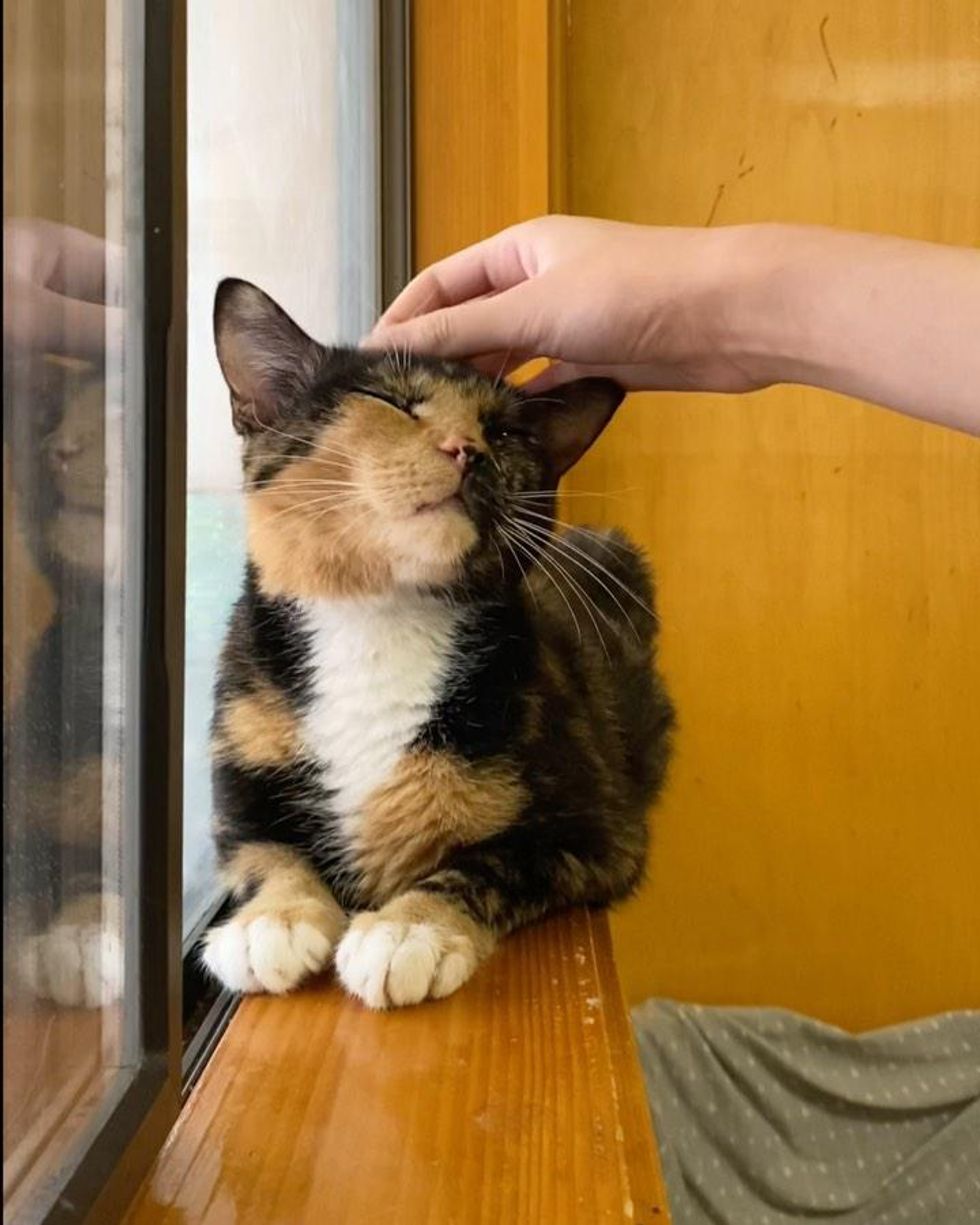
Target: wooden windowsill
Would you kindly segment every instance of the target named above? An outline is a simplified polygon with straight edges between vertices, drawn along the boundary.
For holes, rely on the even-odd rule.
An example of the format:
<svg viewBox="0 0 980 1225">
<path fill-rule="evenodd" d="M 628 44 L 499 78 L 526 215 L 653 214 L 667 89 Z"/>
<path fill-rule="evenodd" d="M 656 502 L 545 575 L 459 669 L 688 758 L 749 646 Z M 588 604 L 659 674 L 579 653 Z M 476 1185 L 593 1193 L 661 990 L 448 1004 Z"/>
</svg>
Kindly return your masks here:
<svg viewBox="0 0 980 1225">
<path fill-rule="evenodd" d="M 570 1225 L 574 1222 L 668 1222 L 666 1201 L 630 1026 L 614 968 L 606 916 L 575 911 L 514 935 L 459 993 L 447 1000 L 384 1014 L 369 1013 L 327 980 L 285 999 L 252 996 L 238 1009 L 130 1212 L 129 1225 L 154 1222 L 331 1225 L 452 1225 Z"/>
</svg>

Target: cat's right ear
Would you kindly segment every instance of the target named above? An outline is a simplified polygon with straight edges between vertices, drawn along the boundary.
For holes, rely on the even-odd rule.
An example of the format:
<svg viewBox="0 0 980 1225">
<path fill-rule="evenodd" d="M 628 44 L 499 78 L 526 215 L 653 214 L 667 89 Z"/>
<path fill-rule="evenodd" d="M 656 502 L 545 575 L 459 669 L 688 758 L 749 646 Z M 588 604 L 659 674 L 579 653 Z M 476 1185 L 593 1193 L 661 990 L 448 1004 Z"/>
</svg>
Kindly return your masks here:
<svg viewBox="0 0 980 1225">
<path fill-rule="evenodd" d="M 313 385 L 322 368 L 325 350 L 308 336 L 268 295 L 251 283 L 236 279 L 225 279 L 218 285 L 214 305 L 214 334 L 218 360 L 230 391 L 234 429 L 243 435 L 272 425 L 286 414 L 291 404 Z"/>
</svg>

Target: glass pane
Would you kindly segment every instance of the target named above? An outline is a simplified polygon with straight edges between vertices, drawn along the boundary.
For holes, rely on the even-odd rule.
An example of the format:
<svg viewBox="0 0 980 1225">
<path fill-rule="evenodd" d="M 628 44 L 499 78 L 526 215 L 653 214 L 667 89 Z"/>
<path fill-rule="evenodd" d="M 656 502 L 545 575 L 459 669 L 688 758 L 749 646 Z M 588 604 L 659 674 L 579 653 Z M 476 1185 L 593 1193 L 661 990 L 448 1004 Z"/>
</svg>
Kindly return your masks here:
<svg viewBox="0 0 980 1225">
<path fill-rule="evenodd" d="M 4 1220 L 33 1221 L 45 1211 L 132 1077 L 140 1057 L 136 913 L 138 662 L 141 577 L 142 280 L 141 271 L 141 10 L 117 0 L 78 4 L 4 0 L 4 794 Z"/>
<path fill-rule="evenodd" d="M 318 339 L 356 341 L 372 322 L 378 303 L 377 7 L 354 0 L 299 0 L 289 5 L 289 21 L 275 0 L 242 5 L 233 0 L 212 0 L 206 5 L 188 5 L 188 215 L 189 300 L 188 321 L 188 472 L 184 852 L 184 933 L 189 938 L 216 900 L 217 886 L 210 837 L 210 781 L 208 742 L 212 687 L 229 610 L 241 587 L 245 550 L 245 523 L 240 497 L 239 440 L 232 428 L 227 390 L 214 355 L 211 319 L 215 286 L 226 275 L 249 279 L 268 291 Z"/>
</svg>

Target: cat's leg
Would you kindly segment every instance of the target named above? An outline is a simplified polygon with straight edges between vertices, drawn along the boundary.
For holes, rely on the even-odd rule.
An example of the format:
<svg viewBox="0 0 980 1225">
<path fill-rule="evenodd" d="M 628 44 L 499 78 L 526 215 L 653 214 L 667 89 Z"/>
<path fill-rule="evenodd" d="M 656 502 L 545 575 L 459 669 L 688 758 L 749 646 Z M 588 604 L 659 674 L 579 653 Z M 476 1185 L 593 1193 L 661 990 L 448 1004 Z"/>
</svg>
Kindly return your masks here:
<svg viewBox="0 0 980 1225">
<path fill-rule="evenodd" d="M 47 906 L 44 929 L 23 938 L 18 957 L 22 978 L 34 995 L 63 1007 L 99 1008 L 108 1006 L 121 997 L 124 988 L 123 905 L 116 882 L 102 876 L 103 788 L 106 771 L 115 767 L 110 755 L 83 755 L 54 762 L 41 760 L 29 787 L 24 788 L 21 798 L 32 881 L 26 882 L 29 895 L 36 889 L 35 904 L 42 906 L 55 892 L 60 900 L 57 908 Z"/>
<path fill-rule="evenodd" d="M 641 875 L 645 840 L 638 818 L 636 830 L 615 844 L 606 839 L 572 848 L 555 838 L 556 821 L 548 826 L 519 824 L 488 840 L 455 851 L 440 868 L 377 910 L 355 916 L 336 953 L 337 972 L 346 989 L 372 1008 L 380 1009 L 448 996 L 464 984 L 493 949 L 499 936 L 549 913 L 575 905 L 607 905 L 630 894 Z"/>
<path fill-rule="evenodd" d="M 120 898 L 112 893 L 94 890 L 80 894 L 63 906 L 55 919 L 45 931 L 27 938 L 20 954 L 20 967 L 23 978 L 37 997 L 50 1000 L 62 1007 L 98 1008 L 108 1006 L 121 996 L 124 982 L 124 967 L 121 923 L 122 911 Z"/>
<path fill-rule="evenodd" d="M 296 849 L 272 842 L 243 842 L 227 854 L 222 873 L 238 904 L 231 917 L 208 931 L 202 953 L 204 964 L 228 989 L 238 992 L 285 993 L 327 965 L 347 922 L 345 914 L 311 864 Z"/>
</svg>

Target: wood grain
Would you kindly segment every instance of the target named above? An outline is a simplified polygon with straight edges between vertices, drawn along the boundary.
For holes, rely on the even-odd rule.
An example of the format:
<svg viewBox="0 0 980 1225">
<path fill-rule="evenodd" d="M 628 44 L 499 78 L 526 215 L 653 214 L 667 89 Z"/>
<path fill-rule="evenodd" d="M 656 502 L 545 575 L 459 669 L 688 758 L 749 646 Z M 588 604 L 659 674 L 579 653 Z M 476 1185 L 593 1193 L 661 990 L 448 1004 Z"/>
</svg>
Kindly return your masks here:
<svg viewBox="0 0 980 1225">
<path fill-rule="evenodd" d="M 413 255 L 416 270 L 507 225 L 548 211 L 552 201 L 553 153 L 552 126 L 561 116 L 552 109 L 552 85 L 560 66 L 553 61 L 555 5 L 547 0 L 414 0 L 412 21 L 413 191 Z"/>
<path fill-rule="evenodd" d="M 42 1198 L 46 1183 L 59 1168 L 112 1085 L 115 1069 L 106 1065 L 103 1058 L 107 1038 L 119 1025 L 119 1009 L 94 1010 L 63 1008 L 11 991 L 4 1000 L 3 1039 L 3 1188 L 4 1220 L 17 1221 L 31 1219 L 35 1196 Z"/>
<path fill-rule="evenodd" d="M 664 1222 L 669 1218 L 626 1012 L 613 968 L 606 916 L 577 911 L 515 935 L 455 997 L 389 1014 L 371 1014 L 327 982 L 285 999 L 254 997 L 243 1003 L 186 1107 L 130 1216 L 129 1225 L 222 1225 L 226 1222 L 352 1225 L 398 1221 L 402 1225 L 566 1225 L 570 1222 Z"/>
<path fill-rule="evenodd" d="M 980 443 L 819 391 L 780 387 L 747 398 L 665 395 L 632 397 L 593 454 L 571 475 L 572 488 L 621 493 L 614 499 L 570 499 L 568 516 L 623 524 L 648 547 L 659 574 L 665 669 L 679 708 L 678 752 L 669 793 L 656 816 L 649 886 L 613 923 L 618 965 L 631 999 L 657 994 L 707 1003 L 783 1004 L 857 1030 L 939 1010 L 980 1005 L 980 820 Z M 747 0 L 743 3 L 572 0 L 566 77 L 567 174 L 570 210 L 643 223 L 698 225 L 777 219 L 823 223 L 971 246 L 980 245 L 980 12 L 974 0 L 874 0 L 855 6 L 840 0 Z"/>
</svg>

